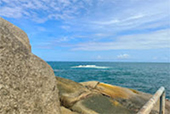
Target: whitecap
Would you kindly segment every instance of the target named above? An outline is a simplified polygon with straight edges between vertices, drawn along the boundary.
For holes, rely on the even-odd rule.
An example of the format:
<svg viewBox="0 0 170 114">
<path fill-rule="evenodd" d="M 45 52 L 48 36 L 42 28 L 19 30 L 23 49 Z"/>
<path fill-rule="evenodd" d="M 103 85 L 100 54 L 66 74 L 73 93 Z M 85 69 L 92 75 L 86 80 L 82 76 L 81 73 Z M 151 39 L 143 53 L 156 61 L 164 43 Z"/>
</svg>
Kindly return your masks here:
<svg viewBox="0 0 170 114">
<path fill-rule="evenodd" d="M 91 65 L 77 65 L 79 66 L 74 66 L 70 68 L 91 68 L 102 69 L 106 69 L 110 67 L 101 66 Z"/>
</svg>

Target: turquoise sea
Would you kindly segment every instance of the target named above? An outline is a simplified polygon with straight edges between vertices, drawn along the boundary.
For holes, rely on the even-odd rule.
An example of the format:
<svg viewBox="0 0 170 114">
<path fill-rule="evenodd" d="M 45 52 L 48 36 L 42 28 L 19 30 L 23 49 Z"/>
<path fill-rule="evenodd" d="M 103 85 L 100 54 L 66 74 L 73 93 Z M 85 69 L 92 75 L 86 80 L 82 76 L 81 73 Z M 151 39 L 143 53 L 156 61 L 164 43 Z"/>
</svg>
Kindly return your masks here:
<svg viewBox="0 0 170 114">
<path fill-rule="evenodd" d="M 53 69 L 56 76 L 67 78 L 73 80 L 77 82 L 91 81 L 94 80 L 110 84 L 134 89 L 148 93 L 154 94 L 159 88 L 159 87 L 164 86 L 166 89 L 166 98 L 170 98 L 170 63 L 134 63 L 104 62 L 48 62 L 51 66 Z"/>
</svg>

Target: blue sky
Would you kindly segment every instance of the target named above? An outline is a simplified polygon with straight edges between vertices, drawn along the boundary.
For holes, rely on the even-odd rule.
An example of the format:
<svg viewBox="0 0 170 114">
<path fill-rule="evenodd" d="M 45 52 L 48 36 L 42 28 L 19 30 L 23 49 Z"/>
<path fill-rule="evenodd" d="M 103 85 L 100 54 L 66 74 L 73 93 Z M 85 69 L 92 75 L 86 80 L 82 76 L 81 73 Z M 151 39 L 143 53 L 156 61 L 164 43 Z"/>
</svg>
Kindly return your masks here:
<svg viewBox="0 0 170 114">
<path fill-rule="evenodd" d="M 112 61 L 135 62 L 170 62 L 170 0 L 0 0 L 0 16 L 16 25 L 25 31 L 28 35 L 32 48 L 32 52 L 46 61 Z"/>
</svg>

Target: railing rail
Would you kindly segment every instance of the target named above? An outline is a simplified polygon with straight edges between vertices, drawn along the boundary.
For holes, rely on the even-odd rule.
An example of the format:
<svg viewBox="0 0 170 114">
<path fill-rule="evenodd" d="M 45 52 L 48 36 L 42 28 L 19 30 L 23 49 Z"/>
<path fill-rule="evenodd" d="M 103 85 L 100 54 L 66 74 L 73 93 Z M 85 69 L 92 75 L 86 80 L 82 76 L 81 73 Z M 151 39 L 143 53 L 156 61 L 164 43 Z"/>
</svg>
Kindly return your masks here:
<svg viewBox="0 0 170 114">
<path fill-rule="evenodd" d="M 164 87 L 160 87 L 158 91 L 154 94 L 152 98 L 150 98 L 150 99 L 140 110 L 137 114 L 149 114 L 159 99 L 160 99 L 159 114 L 165 114 L 165 88 Z"/>
</svg>

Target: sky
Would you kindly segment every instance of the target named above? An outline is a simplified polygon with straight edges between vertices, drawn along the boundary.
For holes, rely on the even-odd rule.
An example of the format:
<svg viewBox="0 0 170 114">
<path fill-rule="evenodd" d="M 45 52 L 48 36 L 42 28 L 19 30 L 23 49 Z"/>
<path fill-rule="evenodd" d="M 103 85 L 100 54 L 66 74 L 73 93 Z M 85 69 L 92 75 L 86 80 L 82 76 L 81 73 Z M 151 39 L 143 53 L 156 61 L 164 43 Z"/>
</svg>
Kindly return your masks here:
<svg viewBox="0 0 170 114">
<path fill-rule="evenodd" d="M 46 61 L 102 61 L 125 62 L 170 62 L 170 0 L 0 0 L 0 16 L 19 27 L 27 33 L 32 47 L 32 52 Z"/>
</svg>

